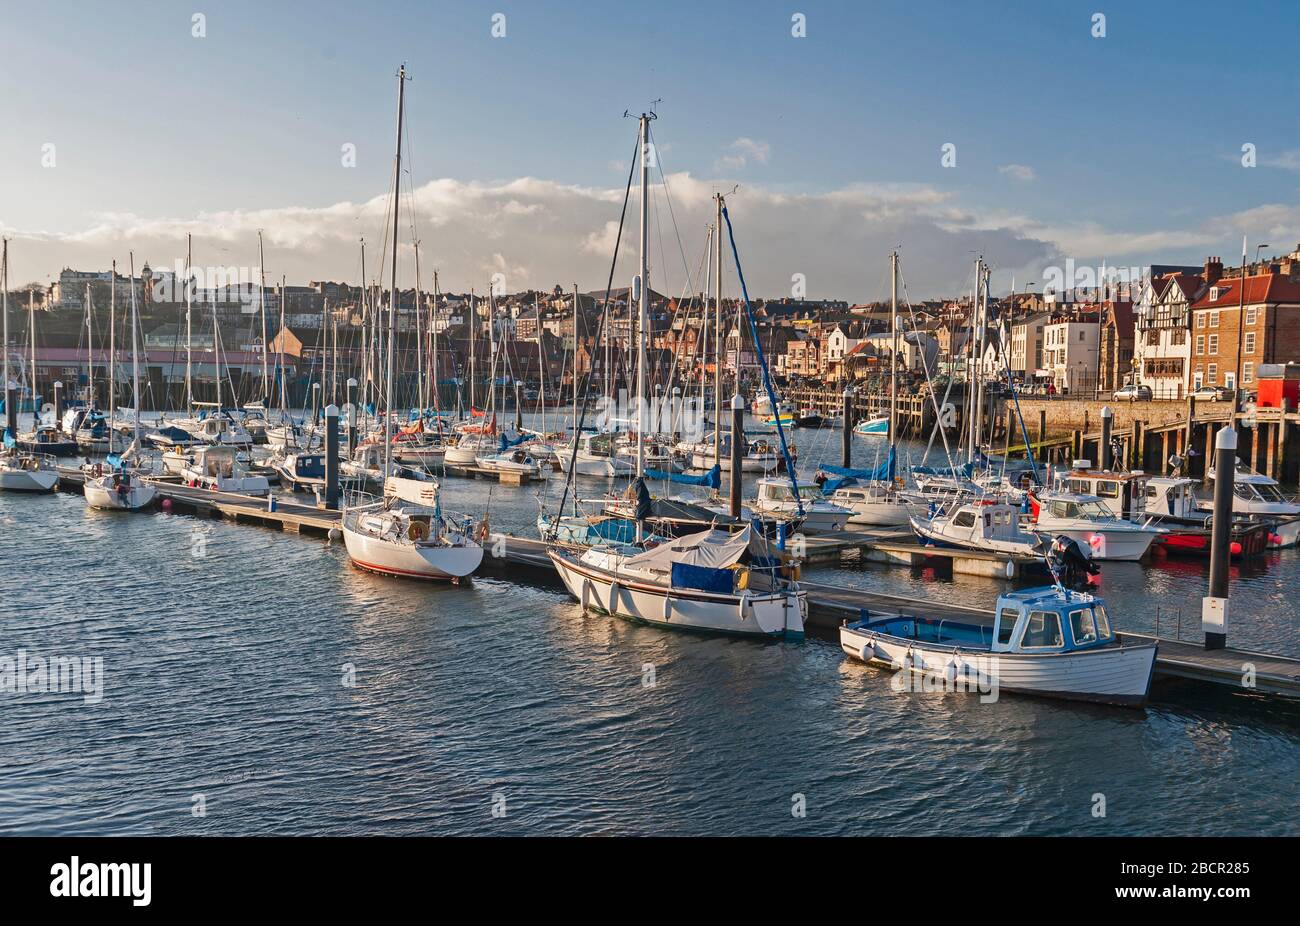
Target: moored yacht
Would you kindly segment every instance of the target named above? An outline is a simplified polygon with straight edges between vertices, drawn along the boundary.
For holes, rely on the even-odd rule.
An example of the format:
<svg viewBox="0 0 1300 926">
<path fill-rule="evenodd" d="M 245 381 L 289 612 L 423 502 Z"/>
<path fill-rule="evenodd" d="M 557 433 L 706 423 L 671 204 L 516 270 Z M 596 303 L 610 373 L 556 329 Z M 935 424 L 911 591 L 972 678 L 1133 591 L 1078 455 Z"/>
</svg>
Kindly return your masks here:
<svg viewBox="0 0 1300 926">
<path fill-rule="evenodd" d="M 1034 526 L 1039 532 L 1052 536 L 1065 535 L 1090 549 L 1092 558 L 1100 560 L 1139 561 L 1146 555 L 1151 546 L 1160 536 L 1160 529 L 1129 520 L 1116 518 L 1097 496 L 1050 492 L 1030 498 Z"/>
</svg>

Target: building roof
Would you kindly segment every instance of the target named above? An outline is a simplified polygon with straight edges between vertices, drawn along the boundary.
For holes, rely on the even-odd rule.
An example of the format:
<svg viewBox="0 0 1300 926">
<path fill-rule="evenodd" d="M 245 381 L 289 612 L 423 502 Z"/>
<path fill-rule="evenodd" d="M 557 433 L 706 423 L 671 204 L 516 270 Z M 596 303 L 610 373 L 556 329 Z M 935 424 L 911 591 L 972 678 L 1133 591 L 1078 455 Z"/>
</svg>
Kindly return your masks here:
<svg viewBox="0 0 1300 926">
<path fill-rule="evenodd" d="M 1193 309 L 1233 308 L 1242 302 L 1254 305 L 1265 303 L 1291 303 L 1300 304 L 1300 282 L 1276 273 L 1249 276 L 1245 280 L 1244 301 L 1240 292 L 1241 278 L 1224 278 L 1208 289 L 1203 297 L 1194 303 Z"/>
</svg>

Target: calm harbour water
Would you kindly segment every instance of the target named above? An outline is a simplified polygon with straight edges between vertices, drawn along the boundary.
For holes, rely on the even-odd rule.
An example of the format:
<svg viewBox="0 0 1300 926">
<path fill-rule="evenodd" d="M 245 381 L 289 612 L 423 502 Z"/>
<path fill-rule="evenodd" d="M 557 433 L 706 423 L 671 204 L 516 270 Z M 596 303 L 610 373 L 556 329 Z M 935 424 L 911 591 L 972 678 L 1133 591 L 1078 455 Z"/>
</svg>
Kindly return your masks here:
<svg viewBox="0 0 1300 926">
<path fill-rule="evenodd" d="M 483 578 L 462 589 L 378 578 L 350 568 L 341 543 L 159 512 L 140 516 L 89 511 L 79 495 L 0 495 L 0 574 L 5 575 L 0 654 L 103 657 L 105 694 L 97 705 L 72 694 L 5 694 L 0 715 L 0 833 L 182 834 L 1295 834 L 1300 775 L 1300 709 L 1248 697 L 1163 685 L 1146 710 L 1124 710 L 1007 696 L 990 705 L 969 696 L 895 694 L 885 672 L 848 662 L 830 637 L 777 645 L 668 632 L 583 613 L 558 584 Z M 1234 581 L 1232 643 L 1300 655 L 1300 555 L 1270 554 Z M 1205 584 L 1205 564 L 1172 562 L 1150 566 L 1106 564 L 1101 588 L 1126 629 L 1151 629 L 1157 608 L 1183 612 L 1184 634 L 1191 638 Z M 862 570 L 816 570 L 817 579 L 990 606 L 1002 584 L 977 578 L 935 579 L 873 565 Z M 449 478 L 445 505 L 477 516 L 489 506 L 494 529 L 533 534 L 537 491 Z M 1105 817 L 1093 816 L 1097 794 L 1105 795 Z M 798 794 L 806 801 L 806 816 L 791 813 Z M 355 667 L 355 688 L 342 683 L 348 665 Z M 655 685 L 643 685 L 645 666 L 653 666 Z"/>
</svg>

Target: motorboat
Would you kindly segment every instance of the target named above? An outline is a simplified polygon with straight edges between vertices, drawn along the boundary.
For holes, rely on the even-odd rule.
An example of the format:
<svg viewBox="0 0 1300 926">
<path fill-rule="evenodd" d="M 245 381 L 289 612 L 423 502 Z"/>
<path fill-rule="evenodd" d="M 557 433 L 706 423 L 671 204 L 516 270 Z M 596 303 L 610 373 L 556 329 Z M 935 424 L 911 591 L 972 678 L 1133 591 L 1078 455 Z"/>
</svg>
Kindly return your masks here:
<svg viewBox="0 0 1300 926">
<path fill-rule="evenodd" d="M 678 629 L 771 638 L 802 639 L 807 612 L 807 593 L 783 573 L 788 571 L 763 538 L 748 528 L 736 533 L 708 530 L 671 540 L 646 549 L 626 544 L 604 544 L 580 551 L 553 545 L 546 551 L 568 589 L 584 608 L 639 622 Z"/>
<path fill-rule="evenodd" d="M 1056 585 L 1009 592 L 999 597 L 991 622 L 912 617 L 900 614 L 866 616 L 840 628 L 840 646 L 847 655 L 863 662 L 884 665 L 929 681 L 928 687 L 911 690 L 960 690 L 995 697 L 1002 691 L 1125 706 L 1141 706 L 1148 698 L 1157 650 L 1156 642 L 1130 642 L 1118 636 L 1102 598 Z"/>
<path fill-rule="evenodd" d="M 853 513 L 849 510 L 826 500 L 815 482 L 799 483 L 799 494 L 796 498 L 790 478 L 782 476 L 768 476 L 757 480 L 756 495 L 749 503 L 750 508 L 761 515 L 782 519 L 801 519 L 801 531 L 807 534 L 828 533 L 843 530 Z"/>
<path fill-rule="evenodd" d="M 1162 533 L 1158 528 L 1126 519 L 1116 518 L 1097 496 L 1057 492 L 1046 492 L 1039 496 L 1030 495 L 1031 517 L 1036 530 L 1051 536 L 1064 535 L 1088 547 L 1094 560 L 1141 561 Z"/>
<path fill-rule="evenodd" d="M 779 450 L 775 448 L 765 439 L 747 440 L 741 463 L 742 472 L 752 472 L 770 473 L 778 469 L 780 461 Z M 714 449 L 712 441 L 688 442 L 683 441 L 676 444 L 676 451 L 686 460 L 687 468 L 697 470 L 709 470 L 714 464 Z M 729 432 L 721 436 L 717 464 L 723 472 L 731 472 L 731 437 Z"/>
<path fill-rule="evenodd" d="M 76 440 L 68 437 L 57 427 L 50 425 L 39 425 L 29 432 L 18 435 L 15 441 L 15 448 L 21 452 L 54 456 L 74 456 L 79 452 Z"/>
<path fill-rule="evenodd" d="M 1212 514 L 1200 508 L 1196 494 L 1197 481 L 1186 477 L 1153 477 L 1147 479 L 1145 491 L 1145 513 L 1152 524 L 1161 530 L 1161 548 L 1166 554 L 1209 557 L 1212 545 Z M 1253 556 L 1263 553 L 1268 547 L 1273 530 L 1272 522 L 1254 521 L 1244 516 L 1234 516 L 1229 543 L 1230 555 L 1234 557 Z"/>
<path fill-rule="evenodd" d="M 888 437 L 890 420 L 889 416 L 876 416 L 871 418 L 861 420 L 854 425 L 853 430 L 854 434 L 861 437 Z"/>
<path fill-rule="evenodd" d="M 484 551 L 468 522 L 443 518 L 439 502 L 440 485 L 435 481 L 416 480 L 390 476 L 385 482 L 384 498 L 358 494 L 343 510 L 342 530 L 349 559 L 357 568 L 384 575 L 417 579 L 459 582 L 472 574 L 482 562 Z"/>
<path fill-rule="evenodd" d="M 55 458 L 49 455 L 21 452 L 12 446 L 0 451 L 0 490 L 7 491 L 38 492 L 49 492 L 57 488 L 59 481 L 59 475 Z M 5 438 L 10 438 L 9 432 L 5 432 Z"/>
<path fill-rule="evenodd" d="M 1255 472 L 1245 465 L 1239 464 L 1234 474 L 1233 495 L 1233 513 L 1244 515 L 1255 521 L 1274 523 L 1269 545 L 1276 547 L 1291 547 L 1300 544 L 1300 501 L 1284 496 L 1277 481 L 1265 475 Z M 1213 501 L 1208 499 L 1199 501 L 1199 507 L 1203 510 L 1213 512 Z M 1216 478 L 1216 472 L 1212 468 L 1207 475 L 1212 481 Z"/>
<path fill-rule="evenodd" d="M 636 470 L 635 460 L 618 455 L 615 451 L 613 434 L 590 432 L 580 435 L 575 457 L 572 442 L 558 450 L 561 467 L 567 472 L 572 465 L 577 474 L 609 478 L 632 475 Z"/>
<path fill-rule="evenodd" d="M 288 453 L 281 459 L 272 463 L 271 467 L 279 476 L 281 486 L 297 492 L 313 492 L 326 485 L 326 461 L 325 454 L 312 452 Z"/>
<path fill-rule="evenodd" d="M 246 469 L 237 459 L 235 447 L 230 445 L 212 444 L 196 446 L 192 449 L 189 463 L 181 468 L 179 473 L 186 485 L 221 492 L 265 497 L 271 490 L 266 476 L 247 473 Z"/>
<path fill-rule="evenodd" d="M 497 453 L 478 457 L 476 461 L 480 468 L 494 472 L 513 473 L 539 479 L 544 473 L 543 461 L 528 450 L 520 446 Z"/>
<path fill-rule="evenodd" d="M 852 527 L 875 527 L 908 526 L 912 517 L 922 516 L 927 513 L 927 505 L 925 501 L 901 489 L 889 480 L 837 487 L 827 498 L 830 502 L 851 512 L 847 524 Z"/>
<path fill-rule="evenodd" d="M 927 517 L 915 516 L 910 519 L 911 528 L 924 542 L 936 545 L 1004 554 L 1036 556 L 1040 555 L 1040 539 L 1033 533 L 1022 530 L 1019 523 L 1019 508 L 1002 502 L 977 500 L 957 505 L 944 512 Z"/>
</svg>

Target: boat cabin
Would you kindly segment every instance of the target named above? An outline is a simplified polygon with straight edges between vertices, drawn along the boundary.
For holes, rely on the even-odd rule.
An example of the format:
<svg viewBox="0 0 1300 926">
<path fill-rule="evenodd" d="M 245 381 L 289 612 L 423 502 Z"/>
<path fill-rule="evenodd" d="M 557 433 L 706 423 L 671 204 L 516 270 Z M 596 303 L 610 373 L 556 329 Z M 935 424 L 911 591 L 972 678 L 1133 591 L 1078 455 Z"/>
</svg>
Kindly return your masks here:
<svg viewBox="0 0 1300 926">
<path fill-rule="evenodd" d="M 1198 499 L 1195 493 L 1196 480 L 1178 477 L 1153 477 L 1146 483 L 1145 498 L 1145 514 L 1158 518 L 1168 517 L 1175 518 L 1204 520 L 1205 513 L 1198 510 Z"/>
<path fill-rule="evenodd" d="M 1150 477 L 1142 471 L 1105 471 L 1093 470 L 1089 460 L 1075 460 L 1071 471 L 1060 480 L 1067 491 L 1074 494 L 1096 496 L 1112 517 L 1124 520 L 1141 521 L 1145 519 L 1146 497 L 1146 487 Z"/>
<path fill-rule="evenodd" d="M 757 498 L 760 506 L 768 504 L 793 504 L 795 500 L 794 491 L 789 478 L 785 476 L 774 476 L 758 480 L 757 489 Z M 826 501 L 819 486 L 814 482 L 801 482 L 799 484 L 799 496 L 805 503 L 822 502 Z"/>
<path fill-rule="evenodd" d="M 1270 477 L 1240 466 L 1235 471 L 1233 491 L 1235 497 L 1233 507 L 1236 512 L 1261 512 L 1273 514 L 1280 513 L 1276 507 L 1296 504 L 1281 492 L 1278 482 Z M 1215 472 L 1212 468 L 1209 473 L 1209 479 L 1215 479 Z M 1300 505 L 1296 505 L 1297 512 L 1300 512 Z"/>
<path fill-rule="evenodd" d="M 1033 653 L 1068 652 L 1105 646 L 1116 641 L 1103 600 L 1085 593 L 1073 592 L 1054 585 L 1011 592 L 999 597 L 993 637 L 991 643 L 991 652 L 1028 652 Z"/>
<path fill-rule="evenodd" d="M 236 452 L 233 447 L 226 445 L 206 445 L 193 448 L 193 470 L 208 477 L 229 479 L 234 477 L 236 465 Z"/>
<path fill-rule="evenodd" d="M 1013 542 L 1032 542 L 1034 537 L 1023 532 L 1019 525 L 1020 508 L 1004 503 L 972 503 L 961 505 L 949 516 L 942 532 L 943 538 L 975 544 L 982 540 L 995 540 Z"/>
</svg>

